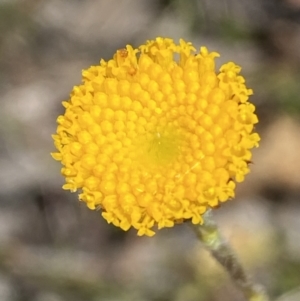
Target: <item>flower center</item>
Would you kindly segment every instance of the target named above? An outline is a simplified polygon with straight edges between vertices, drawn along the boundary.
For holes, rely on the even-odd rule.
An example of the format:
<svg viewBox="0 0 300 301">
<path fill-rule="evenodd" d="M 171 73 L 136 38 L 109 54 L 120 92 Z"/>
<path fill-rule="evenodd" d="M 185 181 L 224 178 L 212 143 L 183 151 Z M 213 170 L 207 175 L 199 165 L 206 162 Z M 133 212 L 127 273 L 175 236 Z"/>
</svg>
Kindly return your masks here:
<svg viewBox="0 0 300 301">
<path fill-rule="evenodd" d="M 150 168 L 166 166 L 175 161 L 179 153 L 179 147 L 180 141 L 178 136 L 174 131 L 164 129 L 166 130 L 158 130 L 154 132 L 146 134 L 144 137 L 142 137 L 138 143 L 139 153 L 138 159 L 139 163 L 145 165 Z"/>
</svg>

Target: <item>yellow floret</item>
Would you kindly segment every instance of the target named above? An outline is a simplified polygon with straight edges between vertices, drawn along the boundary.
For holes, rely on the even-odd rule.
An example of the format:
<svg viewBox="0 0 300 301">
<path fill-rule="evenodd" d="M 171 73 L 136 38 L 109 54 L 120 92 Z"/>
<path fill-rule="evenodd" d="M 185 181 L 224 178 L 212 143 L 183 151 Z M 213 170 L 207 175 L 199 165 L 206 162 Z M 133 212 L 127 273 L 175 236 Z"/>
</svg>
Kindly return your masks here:
<svg viewBox="0 0 300 301">
<path fill-rule="evenodd" d="M 223 65 L 219 72 L 215 71 L 215 58 L 220 55 L 202 46 L 198 55 L 193 45 L 182 40 L 176 45 L 172 39 L 158 38 L 147 42 L 136 49 L 129 45 L 117 51 L 110 61 L 101 60 L 100 64 L 83 71 L 83 84 L 74 87 L 69 100 L 64 102 L 65 114 L 57 118 L 58 127 L 57 132 L 53 137 L 58 152 L 52 154 L 54 159 L 61 161 L 63 166 L 61 173 L 66 179 L 66 184 L 62 187 L 72 191 L 81 190 L 79 197 L 91 209 L 101 208 L 102 215 L 108 222 L 125 230 L 132 227 L 138 230 L 138 235 L 154 236 L 153 225 L 159 228 L 170 227 L 189 219 L 195 224 L 203 223 L 202 215 L 209 208 L 234 197 L 235 182 L 241 182 L 249 171 L 248 165 L 251 160 L 251 149 L 257 146 L 260 139 L 258 133 L 252 133 L 254 125 L 258 122 L 254 105 L 248 102 L 248 96 L 252 94 L 252 90 L 246 88 L 244 78 L 239 75 L 241 68 L 232 62 Z"/>
</svg>

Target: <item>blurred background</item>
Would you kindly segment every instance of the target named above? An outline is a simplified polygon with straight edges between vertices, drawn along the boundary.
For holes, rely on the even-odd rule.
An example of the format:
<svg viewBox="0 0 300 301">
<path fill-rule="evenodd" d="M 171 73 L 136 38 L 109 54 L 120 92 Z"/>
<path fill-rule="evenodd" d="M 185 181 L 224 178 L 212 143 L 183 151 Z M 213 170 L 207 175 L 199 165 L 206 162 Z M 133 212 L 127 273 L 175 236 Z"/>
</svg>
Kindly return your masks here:
<svg viewBox="0 0 300 301">
<path fill-rule="evenodd" d="M 255 151 L 251 173 L 238 188 L 236 199 L 215 210 L 215 217 L 223 234 L 232 244 L 244 265 L 256 281 L 265 285 L 273 300 L 288 301 L 300 301 L 300 269 L 300 49 L 300 0 L 121 0 L 117 1 L 93 0 L 0 0 L 0 301 L 99 301 L 240 301 L 244 300 L 225 273 L 201 246 L 188 226 L 180 224 L 174 228 L 159 231 L 153 238 L 137 237 L 135 231 L 124 232 L 106 223 L 97 211 L 91 211 L 78 201 L 77 195 L 62 190 L 63 179 L 60 175 L 61 166 L 49 156 L 54 149 L 51 135 L 56 131 L 56 117 L 64 112 L 60 101 L 67 99 L 72 88 L 81 82 L 81 70 L 99 62 L 100 58 L 109 59 L 117 49 L 129 44 L 136 46 L 148 39 L 164 36 L 192 41 L 197 48 L 202 45 L 222 54 L 217 64 L 232 60 L 241 65 L 249 87 L 253 88 L 255 93 L 251 100 L 256 104 L 260 122 L 257 129 L 262 138 L 260 148 Z"/>
</svg>

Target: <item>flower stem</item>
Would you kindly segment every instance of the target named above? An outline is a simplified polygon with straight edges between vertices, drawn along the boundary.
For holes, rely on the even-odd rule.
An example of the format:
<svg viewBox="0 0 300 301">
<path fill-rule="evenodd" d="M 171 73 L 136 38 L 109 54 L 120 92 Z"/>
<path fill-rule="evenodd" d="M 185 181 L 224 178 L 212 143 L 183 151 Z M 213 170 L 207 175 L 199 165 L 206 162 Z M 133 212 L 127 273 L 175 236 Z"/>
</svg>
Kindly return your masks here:
<svg viewBox="0 0 300 301">
<path fill-rule="evenodd" d="M 236 255 L 229 245 L 220 234 L 216 223 L 212 218 L 211 212 L 209 209 L 204 215 L 204 223 L 201 225 L 193 225 L 193 228 L 201 242 L 216 260 L 224 267 L 231 277 L 236 286 L 241 290 L 248 301 L 269 301 L 269 299 L 261 285 L 254 284 L 243 268 Z"/>
</svg>

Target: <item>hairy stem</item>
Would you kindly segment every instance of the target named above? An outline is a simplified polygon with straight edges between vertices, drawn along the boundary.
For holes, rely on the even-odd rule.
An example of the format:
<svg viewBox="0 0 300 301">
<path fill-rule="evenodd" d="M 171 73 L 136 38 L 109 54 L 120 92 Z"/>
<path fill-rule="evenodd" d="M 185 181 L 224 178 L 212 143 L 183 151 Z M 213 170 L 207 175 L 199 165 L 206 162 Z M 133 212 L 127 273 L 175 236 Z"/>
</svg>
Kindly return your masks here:
<svg viewBox="0 0 300 301">
<path fill-rule="evenodd" d="M 193 228 L 201 242 L 216 260 L 224 267 L 231 277 L 236 286 L 241 290 L 248 301 L 270 301 L 263 288 L 263 287 L 257 284 L 254 284 L 249 276 L 243 268 L 236 255 L 233 251 L 228 243 L 224 239 L 220 234 L 217 225 L 213 219 L 212 220 L 211 211 L 207 211 L 204 216 L 204 225 L 193 225 Z"/>
</svg>

